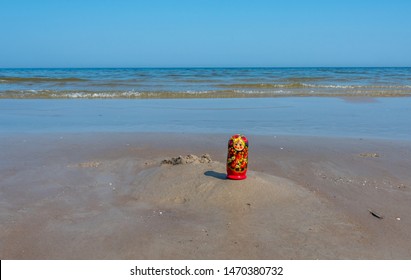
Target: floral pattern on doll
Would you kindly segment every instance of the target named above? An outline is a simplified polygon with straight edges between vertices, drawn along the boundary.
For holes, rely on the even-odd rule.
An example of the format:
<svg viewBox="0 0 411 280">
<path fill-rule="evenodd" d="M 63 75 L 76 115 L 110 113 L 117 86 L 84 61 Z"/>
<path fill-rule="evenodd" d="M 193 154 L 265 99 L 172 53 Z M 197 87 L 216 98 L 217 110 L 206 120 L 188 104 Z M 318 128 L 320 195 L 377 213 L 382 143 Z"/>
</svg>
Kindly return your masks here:
<svg viewBox="0 0 411 280">
<path fill-rule="evenodd" d="M 234 135 L 230 140 L 228 146 L 227 167 L 236 172 L 243 172 L 247 169 L 248 159 L 248 143 L 247 139 L 243 136 L 239 135 Z"/>
</svg>

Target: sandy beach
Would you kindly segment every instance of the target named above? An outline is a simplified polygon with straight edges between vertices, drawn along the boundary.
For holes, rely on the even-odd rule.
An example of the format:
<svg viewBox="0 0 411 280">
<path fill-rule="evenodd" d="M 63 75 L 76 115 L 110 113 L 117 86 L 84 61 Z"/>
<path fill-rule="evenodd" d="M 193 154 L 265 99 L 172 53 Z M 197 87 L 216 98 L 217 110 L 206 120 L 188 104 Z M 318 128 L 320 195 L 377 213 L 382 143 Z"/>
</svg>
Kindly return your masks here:
<svg viewBox="0 0 411 280">
<path fill-rule="evenodd" d="M 240 181 L 225 180 L 226 145 L 230 135 L 216 134 L 114 133 L 68 133 L 32 134 L 1 134 L 0 189 L 0 259 L 411 259 L 411 220 L 409 215 L 411 192 L 411 177 L 408 170 L 411 165 L 411 144 L 402 141 L 286 136 L 261 136 L 247 135 L 250 142 L 248 179 Z M 196 155 L 179 164 L 161 163 L 174 157 Z M 209 154 L 201 160 L 203 154 Z"/>
</svg>

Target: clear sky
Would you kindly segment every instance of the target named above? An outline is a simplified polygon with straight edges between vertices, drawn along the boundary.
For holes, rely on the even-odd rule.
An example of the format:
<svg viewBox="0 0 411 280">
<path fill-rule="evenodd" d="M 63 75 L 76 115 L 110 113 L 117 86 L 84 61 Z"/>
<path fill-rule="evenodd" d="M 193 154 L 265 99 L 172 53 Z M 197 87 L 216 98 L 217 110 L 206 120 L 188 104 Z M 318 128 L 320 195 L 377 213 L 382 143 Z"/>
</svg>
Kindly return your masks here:
<svg viewBox="0 0 411 280">
<path fill-rule="evenodd" d="M 323 66 L 411 66 L 411 1 L 406 0 L 258 0 L 68 0 L 0 0 L 0 67 L 237 67 L 248 66 L 252 67 Z"/>
</svg>

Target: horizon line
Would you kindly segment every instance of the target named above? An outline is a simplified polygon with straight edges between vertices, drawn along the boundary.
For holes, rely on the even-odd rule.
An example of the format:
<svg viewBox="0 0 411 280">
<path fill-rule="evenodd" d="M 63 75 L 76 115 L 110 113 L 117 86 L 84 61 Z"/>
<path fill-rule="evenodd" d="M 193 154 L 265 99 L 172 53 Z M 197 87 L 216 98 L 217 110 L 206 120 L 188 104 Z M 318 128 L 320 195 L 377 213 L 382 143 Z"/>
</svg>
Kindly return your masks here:
<svg viewBox="0 0 411 280">
<path fill-rule="evenodd" d="M 292 68 L 411 68 L 411 66 L 95 66 L 97 67 L 90 66 L 82 67 L 74 66 L 76 67 L 71 66 L 69 67 L 0 67 L 0 69 L 238 69 L 242 68 L 257 69 L 271 69 Z"/>
</svg>

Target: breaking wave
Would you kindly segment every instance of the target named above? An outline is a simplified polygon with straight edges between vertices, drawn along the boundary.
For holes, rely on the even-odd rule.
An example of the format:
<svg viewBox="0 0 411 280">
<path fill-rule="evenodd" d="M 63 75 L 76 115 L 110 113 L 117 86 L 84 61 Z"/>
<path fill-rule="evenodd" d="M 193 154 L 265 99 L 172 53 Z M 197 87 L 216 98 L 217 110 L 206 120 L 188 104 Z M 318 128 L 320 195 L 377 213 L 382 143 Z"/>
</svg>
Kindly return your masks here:
<svg viewBox="0 0 411 280">
<path fill-rule="evenodd" d="M 43 90 L 4 91 L 0 93 L 0 99 L 167 99 L 190 98 L 245 98 L 268 97 L 322 97 L 347 97 L 351 96 L 376 97 L 411 97 L 411 89 L 407 91 L 401 90 L 339 90 L 297 90 L 284 89 L 272 90 L 246 89 L 231 89 L 229 90 L 213 90 L 195 91 L 191 90 L 187 91 L 65 91 Z"/>
</svg>

